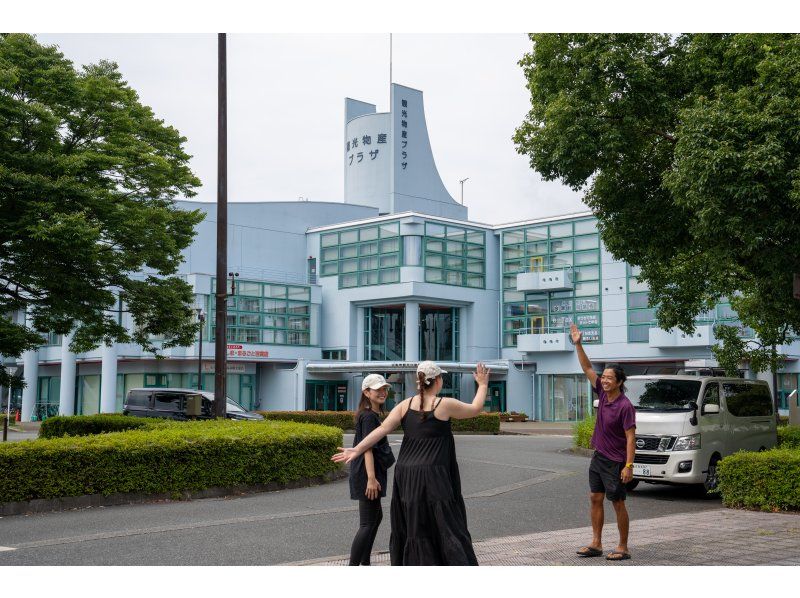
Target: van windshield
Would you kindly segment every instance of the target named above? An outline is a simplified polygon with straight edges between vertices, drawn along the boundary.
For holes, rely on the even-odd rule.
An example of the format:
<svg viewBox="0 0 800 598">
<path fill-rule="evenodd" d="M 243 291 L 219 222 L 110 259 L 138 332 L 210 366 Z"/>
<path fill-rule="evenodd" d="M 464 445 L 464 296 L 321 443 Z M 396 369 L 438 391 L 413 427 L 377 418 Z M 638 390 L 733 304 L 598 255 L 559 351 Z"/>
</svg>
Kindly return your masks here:
<svg viewBox="0 0 800 598">
<path fill-rule="evenodd" d="M 697 400 L 701 385 L 701 381 L 685 380 L 655 379 L 628 379 L 625 383 L 626 390 L 625 394 L 637 410 L 658 411 L 679 411 L 690 410 L 689 403 Z"/>
</svg>

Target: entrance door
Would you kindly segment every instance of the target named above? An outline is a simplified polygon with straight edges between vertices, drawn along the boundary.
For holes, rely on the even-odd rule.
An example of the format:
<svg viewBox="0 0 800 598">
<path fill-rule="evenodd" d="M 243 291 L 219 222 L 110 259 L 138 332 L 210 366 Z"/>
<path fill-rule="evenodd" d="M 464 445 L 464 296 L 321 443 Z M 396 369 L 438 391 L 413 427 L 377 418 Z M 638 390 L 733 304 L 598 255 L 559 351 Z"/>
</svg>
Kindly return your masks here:
<svg viewBox="0 0 800 598">
<path fill-rule="evenodd" d="M 346 380 L 340 381 L 307 381 L 306 386 L 306 410 L 329 411 L 342 411 L 347 410 L 347 392 L 348 384 Z"/>
<path fill-rule="evenodd" d="M 484 411 L 491 412 L 506 412 L 506 381 L 489 381 L 487 399 L 484 407 Z"/>
</svg>

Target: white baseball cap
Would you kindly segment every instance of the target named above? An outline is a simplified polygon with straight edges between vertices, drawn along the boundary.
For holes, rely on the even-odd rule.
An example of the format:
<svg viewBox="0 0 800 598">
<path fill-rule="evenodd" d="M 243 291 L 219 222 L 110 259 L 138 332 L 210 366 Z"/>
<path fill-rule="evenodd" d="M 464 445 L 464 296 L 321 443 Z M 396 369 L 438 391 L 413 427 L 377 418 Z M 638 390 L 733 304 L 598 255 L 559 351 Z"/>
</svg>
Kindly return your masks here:
<svg viewBox="0 0 800 598">
<path fill-rule="evenodd" d="M 424 361 L 420 362 L 417 368 L 417 373 L 424 373 L 426 381 L 431 380 L 435 378 L 440 375 L 448 372 L 439 367 L 437 364 L 432 361 Z"/>
<path fill-rule="evenodd" d="M 390 385 L 382 375 L 378 374 L 370 374 L 366 376 L 362 382 L 362 391 L 363 391 L 369 388 L 375 390 L 385 387 L 389 387 Z"/>
</svg>

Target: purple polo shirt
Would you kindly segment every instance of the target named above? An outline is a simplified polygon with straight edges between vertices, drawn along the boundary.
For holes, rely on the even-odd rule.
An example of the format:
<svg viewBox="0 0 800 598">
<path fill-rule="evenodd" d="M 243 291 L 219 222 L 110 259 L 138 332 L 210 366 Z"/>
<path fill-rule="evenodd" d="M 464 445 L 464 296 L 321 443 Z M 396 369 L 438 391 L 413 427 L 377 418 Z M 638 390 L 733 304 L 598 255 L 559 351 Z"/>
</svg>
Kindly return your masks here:
<svg viewBox="0 0 800 598">
<path fill-rule="evenodd" d="M 590 443 L 597 451 L 610 460 L 620 463 L 625 463 L 627 458 L 625 431 L 635 427 L 635 409 L 629 399 L 623 394 L 619 395 L 613 402 L 608 402 L 606 392 L 602 389 L 600 376 L 598 376 L 593 390 L 599 395 L 599 405 L 597 411 L 595 429 Z"/>
</svg>

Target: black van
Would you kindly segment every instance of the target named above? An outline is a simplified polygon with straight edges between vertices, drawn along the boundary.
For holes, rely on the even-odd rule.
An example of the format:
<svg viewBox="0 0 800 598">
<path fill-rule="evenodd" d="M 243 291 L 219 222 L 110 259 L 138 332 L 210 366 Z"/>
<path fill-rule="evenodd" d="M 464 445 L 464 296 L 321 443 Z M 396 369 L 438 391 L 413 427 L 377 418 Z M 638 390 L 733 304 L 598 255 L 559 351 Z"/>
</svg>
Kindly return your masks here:
<svg viewBox="0 0 800 598">
<path fill-rule="evenodd" d="M 214 393 L 190 389 L 172 388 L 136 388 L 128 391 L 123 407 L 123 414 L 140 417 L 155 417 L 180 420 L 197 419 L 214 419 L 213 403 L 214 399 Z M 244 420 L 264 420 L 263 416 L 257 413 L 247 411 L 240 405 L 228 397 L 226 408 L 226 415 L 227 419 Z"/>
</svg>

